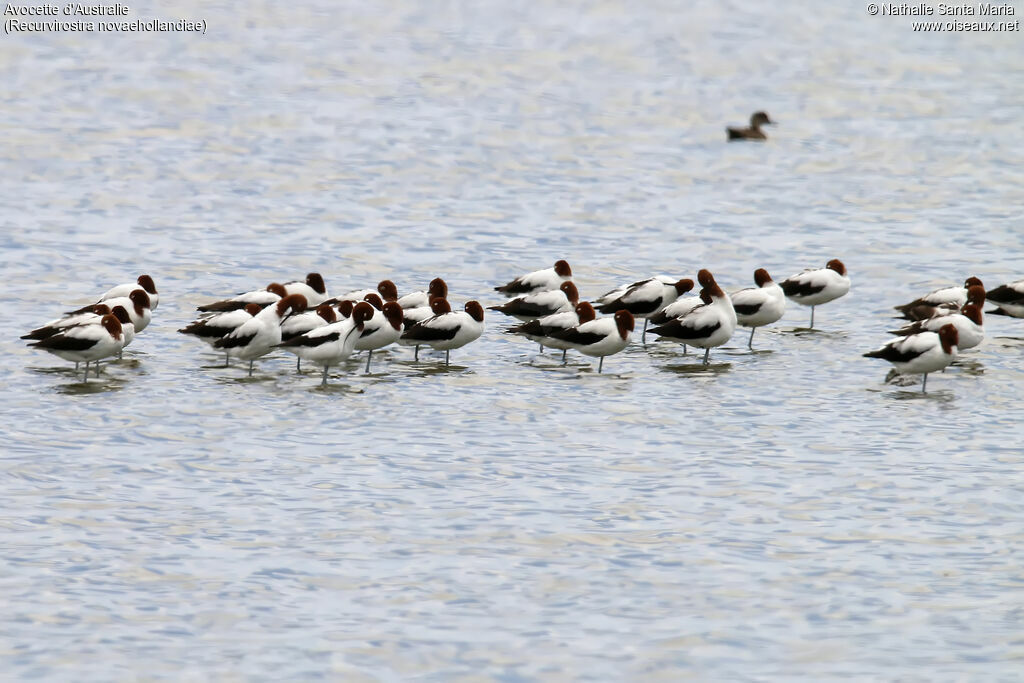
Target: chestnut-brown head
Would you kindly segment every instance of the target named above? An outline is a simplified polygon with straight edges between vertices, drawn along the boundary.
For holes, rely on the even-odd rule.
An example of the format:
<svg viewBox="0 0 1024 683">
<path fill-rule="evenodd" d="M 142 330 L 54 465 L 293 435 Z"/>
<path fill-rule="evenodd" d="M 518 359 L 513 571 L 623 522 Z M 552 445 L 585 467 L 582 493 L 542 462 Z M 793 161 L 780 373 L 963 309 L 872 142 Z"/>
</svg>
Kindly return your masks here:
<svg viewBox="0 0 1024 683">
<path fill-rule="evenodd" d="M 971 303 L 967 303 L 961 309 L 961 314 L 963 315 L 979 326 L 983 325 L 983 314 L 981 305 Z"/>
<path fill-rule="evenodd" d="M 967 288 L 967 303 L 975 304 L 981 306 L 985 305 L 986 297 L 986 293 L 984 287 L 980 285 L 973 285 Z"/>
<path fill-rule="evenodd" d="M 374 293 L 369 293 L 364 297 L 364 301 L 371 304 L 374 308 L 378 310 L 382 310 L 383 304 L 381 297 Z"/>
<path fill-rule="evenodd" d="M 706 269 L 701 269 L 698 273 L 698 281 L 701 286 L 705 288 L 714 283 L 715 283 L 714 277 L 710 271 Z"/>
<path fill-rule="evenodd" d="M 137 315 L 143 315 L 144 309 L 150 308 L 151 302 L 148 294 L 143 289 L 135 289 L 130 292 L 129 298 L 134 305 L 134 308 Z"/>
<path fill-rule="evenodd" d="M 570 266 L 567 261 L 563 260 L 557 260 L 554 265 L 554 270 L 557 275 L 564 278 L 572 277 L 572 272 Z"/>
<path fill-rule="evenodd" d="M 754 271 L 754 281 L 758 287 L 763 287 L 773 281 L 767 270 L 763 268 L 760 268 Z"/>
<path fill-rule="evenodd" d="M 138 277 L 137 282 L 142 288 L 150 294 L 156 294 L 158 293 L 153 280 L 149 275 L 143 274 Z"/>
<path fill-rule="evenodd" d="M 390 280 L 386 279 L 379 282 L 377 290 L 384 301 L 395 301 L 398 297 L 398 293 L 397 286 Z"/>
<path fill-rule="evenodd" d="M 348 318 L 352 316 L 355 303 L 351 300 L 343 300 L 337 304 L 337 312 L 341 318 Z"/>
<path fill-rule="evenodd" d="M 838 259 L 831 259 L 826 265 L 827 268 L 832 270 L 836 272 L 841 275 L 845 276 L 847 272 L 845 265 Z"/>
<path fill-rule="evenodd" d="M 307 307 L 307 300 L 302 294 L 292 294 L 280 299 L 276 304 L 276 313 L 278 317 L 284 317 L 287 312 L 298 313 L 304 311 Z"/>
<path fill-rule="evenodd" d="M 674 286 L 678 295 L 682 295 L 692 290 L 694 286 L 693 280 L 688 278 L 684 278 L 677 281 Z"/>
<path fill-rule="evenodd" d="M 430 300 L 430 307 L 434 315 L 439 315 L 452 312 L 449 302 L 444 298 L 436 297 Z"/>
<path fill-rule="evenodd" d="M 325 283 L 322 277 L 319 273 L 309 273 L 306 277 L 306 284 L 319 294 L 324 295 L 326 294 L 326 288 Z"/>
<path fill-rule="evenodd" d="M 90 310 L 93 313 L 100 316 L 108 314 L 112 312 L 110 308 L 107 304 L 100 303 L 92 306 Z"/>
<path fill-rule="evenodd" d="M 288 294 L 285 288 L 282 284 L 274 282 L 269 284 L 266 288 L 266 291 L 273 293 L 282 298 L 286 297 Z"/>
<path fill-rule="evenodd" d="M 355 322 L 358 329 L 362 329 L 365 322 L 369 321 L 374 316 L 374 308 L 368 303 L 364 301 L 356 304 L 353 309 L 352 318 Z"/>
<path fill-rule="evenodd" d="M 953 324 L 946 324 L 940 328 L 938 332 L 941 345 L 944 353 L 949 354 L 953 352 L 953 347 L 958 346 L 958 332 L 956 328 Z"/>
<path fill-rule="evenodd" d="M 332 323 L 337 321 L 337 316 L 334 309 L 328 304 L 324 303 L 317 307 L 315 313 L 327 323 Z"/>
<path fill-rule="evenodd" d="M 109 313 L 113 315 L 119 320 L 122 326 L 132 321 L 129 315 L 127 310 L 122 306 L 118 305 L 113 308 Z"/>
<path fill-rule="evenodd" d="M 768 125 L 776 123 L 771 120 L 766 112 L 762 111 L 758 111 L 753 113 L 750 120 L 751 126 L 756 129 L 763 125 Z"/>
<path fill-rule="evenodd" d="M 251 316 L 255 316 L 261 312 L 262 308 L 260 305 L 253 303 L 248 303 L 243 309 Z"/>
<path fill-rule="evenodd" d="M 974 276 L 966 278 L 964 286 L 965 288 L 969 288 L 972 286 L 983 286 L 982 281 L 978 278 Z"/>
<path fill-rule="evenodd" d="M 579 324 L 582 324 L 596 319 L 596 312 L 591 303 L 585 301 L 577 304 L 575 308 L 575 311 L 577 315 Z"/>
<path fill-rule="evenodd" d="M 569 302 L 574 305 L 578 302 L 579 298 L 578 289 L 572 281 L 567 281 L 560 284 L 560 289 L 566 296 Z"/>
<path fill-rule="evenodd" d="M 122 327 L 121 323 L 115 315 L 111 314 L 106 314 L 101 319 L 101 324 L 115 340 L 120 340 L 122 337 Z"/>
<path fill-rule="evenodd" d="M 484 318 L 484 310 L 481 304 L 476 301 L 470 301 L 465 304 L 464 310 L 468 314 L 477 322 L 483 323 Z"/>
<path fill-rule="evenodd" d="M 634 328 L 634 317 L 628 310 L 622 309 L 614 313 L 614 319 L 619 333 L 623 340 L 628 338 L 629 334 Z"/>
<path fill-rule="evenodd" d="M 703 287 L 699 294 L 701 301 L 705 304 L 712 304 L 712 295 L 708 289 Z"/>
<path fill-rule="evenodd" d="M 710 297 L 720 299 L 725 298 L 724 292 L 716 282 L 712 282 L 711 284 L 704 288 L 704 289 Z"/>
<path fill-rule="evenodd" d="M 429 283 L 428 290 L 429 298 L 439 297 L 442 298 L 446 298 L 448 294 L 448 288 L 446 282 L 441 278 L 435 278 Z"/>
<path fill-rule="evenodd" d="M 404 313 L 402 307 L 396 302 L 390 301 L 383 304 L 382 312 L 388 323 L 396 330 L 401 330 L 404 317 Z"/>
</svg>

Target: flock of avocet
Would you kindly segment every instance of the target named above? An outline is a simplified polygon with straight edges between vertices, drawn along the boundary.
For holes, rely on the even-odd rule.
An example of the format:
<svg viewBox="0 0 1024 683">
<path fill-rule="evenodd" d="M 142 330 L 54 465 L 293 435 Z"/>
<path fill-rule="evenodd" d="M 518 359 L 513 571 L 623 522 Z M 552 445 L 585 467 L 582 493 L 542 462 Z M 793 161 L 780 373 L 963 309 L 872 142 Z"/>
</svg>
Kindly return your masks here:
<svg viewBox="0 0 1024 683">
<path fill-rule="evenodd" d="M 707 365 L 711 350 L 729 341 L 738 325 L 750 328 L 749 349 L 756 329 L 781 319 L 788 299 L 811 308 L 810 327 L 814 325 L 814 308 L 844 296 L 851 288 L 845 265 L 834 258 L 823 268 L 805 270 L 776 284 L 764 268 L 754 271 L 755 286 L 726 295 L 706 268 L 698 271 L 699 295 L 684 296 L 694 288 L 693 280 L 657 276 L 618 287 L 589 302 L 580 301 L 569 264 L 561 259 L 550 268 L 531 272 L 494 289 L 514 299 L 490 309 L 523 321 L 507 330 L 548 348 L 579 352 L 599 359 L 598 372 L 603 372 L 603 359 L 627 347 L 637 318 L 644 319 L 643 342 L 648 332 L 681 344 L 705 349 L 703 361 Z M 417 361 L 421 345 L 445 351 L 445 364 L 450 362 L 450 352 L 478 339 L 484 331 L 484 309 L 478 301 L 468 301 L 461 312 L 450 309 L 446 282 L 436 277 L 426 289 L 401 296 L 392 280 L 382 280 L 375 290 L 357 290 L 331 298 L 321 274 L 311 272 L 305 280 L 277 284 L 198 307 L 201 317 L 178 332 L 201 339 L 225 354 L 225 366 L 232 356 L 249 362 L 248 373 L 253 374 L 254 361 L 279 348 L 295 354 L 299 371 L 303 359 L 322 367 L 322 385 L 327 383 L 329 371 L 358 351 L 367 351 L 366 372 L 370 367 L 373 351 L 395 344 L 414 347 Z M 960 351 L 976 347 L 984 338 L 982 307 L 987 299 L 1000 306 L 991 313 L 1024 318 L 1024 278 L 986 292 L 979 279 L 971 277 L 961 286 L 940 288 L 895 309 L 911 323 L 892 332 L 900 337 L 864 356 L 889 360 L 898 374 L 923 374 L 922 392 L 929 373 L 946 368 Z M 23 335 L 36 346 L 76 364 L 85 363 L 83 382 L 88 380 L 89 364 L 117 355 L 149 324 L 160 299 L 152 277 L 142 274 L 135 283 L 115 286 L 93 303 Z"/>
</svg>

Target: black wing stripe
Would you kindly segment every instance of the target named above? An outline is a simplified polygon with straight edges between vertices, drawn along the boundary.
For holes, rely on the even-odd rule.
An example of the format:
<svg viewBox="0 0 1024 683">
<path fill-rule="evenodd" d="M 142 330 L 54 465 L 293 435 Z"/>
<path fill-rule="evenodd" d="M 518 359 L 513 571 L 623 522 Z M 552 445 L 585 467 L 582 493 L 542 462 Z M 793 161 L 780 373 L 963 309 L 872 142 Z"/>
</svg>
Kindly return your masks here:
<svg viewBox="0 0 1024 683">
<path fill-rule="evenodd" d="M 511 294 L 526 293 L 531 291 L 532 287 L 526 286 L 521 280 L 517 279 L 502 286 L 495 287 L 495 290 L 507 294 Z"/>
<path fill-rule="evenodd" d="M 721 322 L 717 322 L 713 325 L 696 328 L 681 324 L 679 320 L 674 320 L 665 325 L 653 328 L 648 332 L 675 339 L 703 339 L 708 337 L 721 327 Z"/>
<path fill-rule="evenodd" d="M 196 307 L 198 311 L 205 312 L 225 312 L 237 310 L 244 308 L 246 304 L 243 302 L 226 300 Z"/>
<path fill-rule="evenodd" d="M 402 339 L 412 340 L 424 342 L 439 341 L 447 341 L 453 339 L 461 328 L 461 324 L 451 328 L 440 328 L 418 324 L 410 328 L 402 335 Z"/>
<path fill-rule="evenodd" d="M 750 304 L 734 304 L 734 308 L 737 315 L 743 315 L 748 316 L 756 314 L 762 307 L 764 303 Z"/>
<path fill-rule="evenodd" d="M 328 334 L 314 336 L 298 335 L 278 345 L 282 347 L 317 347 L 326 343 L 337 341 L 340 337 L 340 332 L 333 332 Z"/>
<path fill-rule="evenodd" d="M 363 330 L 359 337 L 360 338 L 365 338 L 379 331 L 384 325 L 375 325 L 371 327 L 369 324 L 364 324 Z"/>
<path fill-rule="evenodd" d="M 60 329 L 55 327 L 42 327 L 31 331 L 27 334 L 20 337 L 22 339 L 39 340 L 47 338 L 60 332 Z"/>
<path fill-rule="evenodd" d="M 895 343 L 874 351 L 863 354 L 864 357 L 875 358 L 880 358 L 894 363 L 898 362 L 903 363 L 909 362 L 922 355 L 925 351 L 912 350 L 904 351 L 899 348 Z"/>
<path fill-rule="evenodd" d="M 605 339 L 606 335 L 592 332 L 582 332 L 577 328 L 572 328 L 552 334 L 552 338 L 556 338 L 580 346 L 588 346 L 599 342 Z"/>
<path fill-rule="evenodd" d="M 1019 292 L 1007 285 L 1001 285 L 986 293 L 986 298 L 991 301 L 996 303 L 1015 304 L 1024 303 L 1024 293 Z"/>
<path fill-rule="evenodd" d="M 780 284 L 786 296 L 810 296 L 818 293 L 825 289 L 825 285 L 814 285 L 810 283 L 796 280 L 786 280 Z"/>
<path fill-rule="evenodd" d="M 96 303 L 87 305 L 75 310 L 66 312 L 65 315 L 75 315 L 90 312 L 95 304 Z"/>
<path fill-rule="evenodd" d="M 201 323 L 195 323 L 178 331 L 184 334 L 193 335 L 200 338 L 220 338 L 234 331 L 237 327 L 218 326 Z"/>
<path fill-rule="evenodd" d="M 31 344 L 33 346 L 48 349 L 72 351 L 82 351 L 90 349 L 96 345 L 97 340 L 72 337 L 61 335 L 55 335 Z"/>
<path fill-rule="evenodd" d="M 627 310 L 634 315 L 646 315 L 656 310 L 661 304 L 662 298 L 660 297 L 655 300 L 638 301 L 630 303 L 624 303 L 621 298 L 599 307 L 600 313 L 613 313 L 623 309 Z"/>
<path fill-rule="evenodd" d="M 492 307 L 492 310 L 497 310 L 508 315 L 512 315 L 540 317 L 553 313 L 558 310 L 536 304 L 516 300 L 507 303 L 500 306 Z"/>
<path fill-rule="evenodd" d="M 252 334 L 241 336 L 226 336 L 219 339 L 214 345 L 216 348 L 233 348 L 247 345 L 251 341 L 255 338 L 257 333 L 253 332 Z"/>
</svg>

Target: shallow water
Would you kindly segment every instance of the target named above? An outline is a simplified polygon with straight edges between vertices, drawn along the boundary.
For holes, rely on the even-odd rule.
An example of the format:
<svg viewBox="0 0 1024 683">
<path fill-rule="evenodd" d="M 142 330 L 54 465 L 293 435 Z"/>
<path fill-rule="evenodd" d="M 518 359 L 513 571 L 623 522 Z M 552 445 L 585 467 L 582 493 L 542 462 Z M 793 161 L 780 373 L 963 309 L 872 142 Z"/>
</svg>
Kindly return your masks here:
<svg viewBox="0 0 1024 683">
<path fill-rule="evenodd" d="M 913 34 L 907 18 L 867 17 L 862 6 L 636 3 L 422 3 L 178 4 L 175 13 L 209 21 L 207 35 L 6 36 L 0 56 L 4 76 L 2 265 L 9 285 L 3 331 L 4 488 L 2 670 L 14 679 L 395 679 L 418 675 L 436 679 L 1016 679 L 1022 667 L 1022 402 L 1024 321 L 989 317 L 986 343 L 928 384 L 885 384 L 887 363 L 859 357 L 888 338 L 890 306 L 973 273 L 991 286 L 1020 277 L 1024 174 L 1016 141 L 1024 114 L 1024 54 L 1018 34 Z M 605 360 L 604 374 L 578 354 L 568 360 L 502 333 L 507 321 L 489 313 L 483 339 L 452 354 L 451 368 L 402 348 L 376 355 L 369 376 L 356 358 L 322 390 L 316 370 L 296 376 L 291 355 L 263 359 L 254 377 L 178 333 L 200 302 L 318 270 L 336 293 L 391 277 L 404 292 L 445 276 L 456 302 L 499 303 L 492 286 L 564 257 L 585 297 L 656 272 L 689 277 L 708 266 L 728 290 L 748 285 L 760 265 L 779 279 L 837 256 L 847 262 L 854 284 L 849 296 L 817 309 L 815 331 L 805 331 L 810 311 L 793 305 L 779 324 L 713 352 L 707 369 L 677 346 L 651 340 Z M 69 364 L 23 346 L 17 335 L 144 271 L 154 275 L 162 298 L 151 327 L 95 381 L 77 383 Z M 779 120 L 766 144 L 725 144 L 723 125 L 741 124 L 759 107 Z M 170 8 L 132 7 L 132 18 L 169 18 Z"/>
</svg>

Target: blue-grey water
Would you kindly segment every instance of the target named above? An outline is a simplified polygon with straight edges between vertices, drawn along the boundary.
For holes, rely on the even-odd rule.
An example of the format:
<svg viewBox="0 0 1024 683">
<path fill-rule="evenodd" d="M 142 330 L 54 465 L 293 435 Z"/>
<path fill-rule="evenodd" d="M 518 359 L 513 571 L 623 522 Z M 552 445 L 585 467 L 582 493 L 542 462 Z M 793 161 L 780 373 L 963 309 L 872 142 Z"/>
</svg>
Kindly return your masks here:
<svg viewBox="0 0 1024 683">
<path fill-rule="evenodd" d="M 1019 135 L 1024 114 L 1024 46 L 1019 33 L 913 33 L 909 18 L 869 16 L 858 2 L 347 2 L 130 4 L 130 19 L 206 19 L 207 34 L 21 34 L 0 39 L 3 347 L 0 674 L 5 680 L 609 680 L 1018 680 L 1024 667 L 1023 320 L 988 317 L 986 342 L 927 384 L 885 384 L 888 364 L 859 356 L 887 340 L 892 305 L 973 274 L 991 286 L 1024 276 L 1024 176 Z M 252 380 L 198 342 L 175 333 L 203 302 L 319 270 L 335 293 L 393 278 L 404 293 L 444 276 L 457 306 L 471 298 L 498 304 L 493 285 L 565 257 L 585 298 L 641 277 L 712 270 L 727 290 L 749 285 L 758 266 L 780 279 L 836 256 L 846 261 L 854 284 L 849 296 L 817 309 L 815 333 L 805 331 L 809 310 L 793 306 L 747 350 L 744 330 L 704 368 L 671 343 L 635 344 L 597 366 L 575 354 L 564 368 L 556 355 L 502 333 L 508 323 L 489 313 L 485 335 L 442 368 L 435 353 L 414 364 L 408 348 L 382 353 L 368 376 L 356 358 L 321 391 L 316 370 L 296 376 L 291 355 L 262 359 Z M 68 363 L 24 346 L 17 335 L 146 271 L 162 294 L 152 325 L 95 382 L 77 383 Z M 725 144 L 724 125 L 744 123 L 756 108 L 778 120 L 765 144 Z"/>
</svg>

